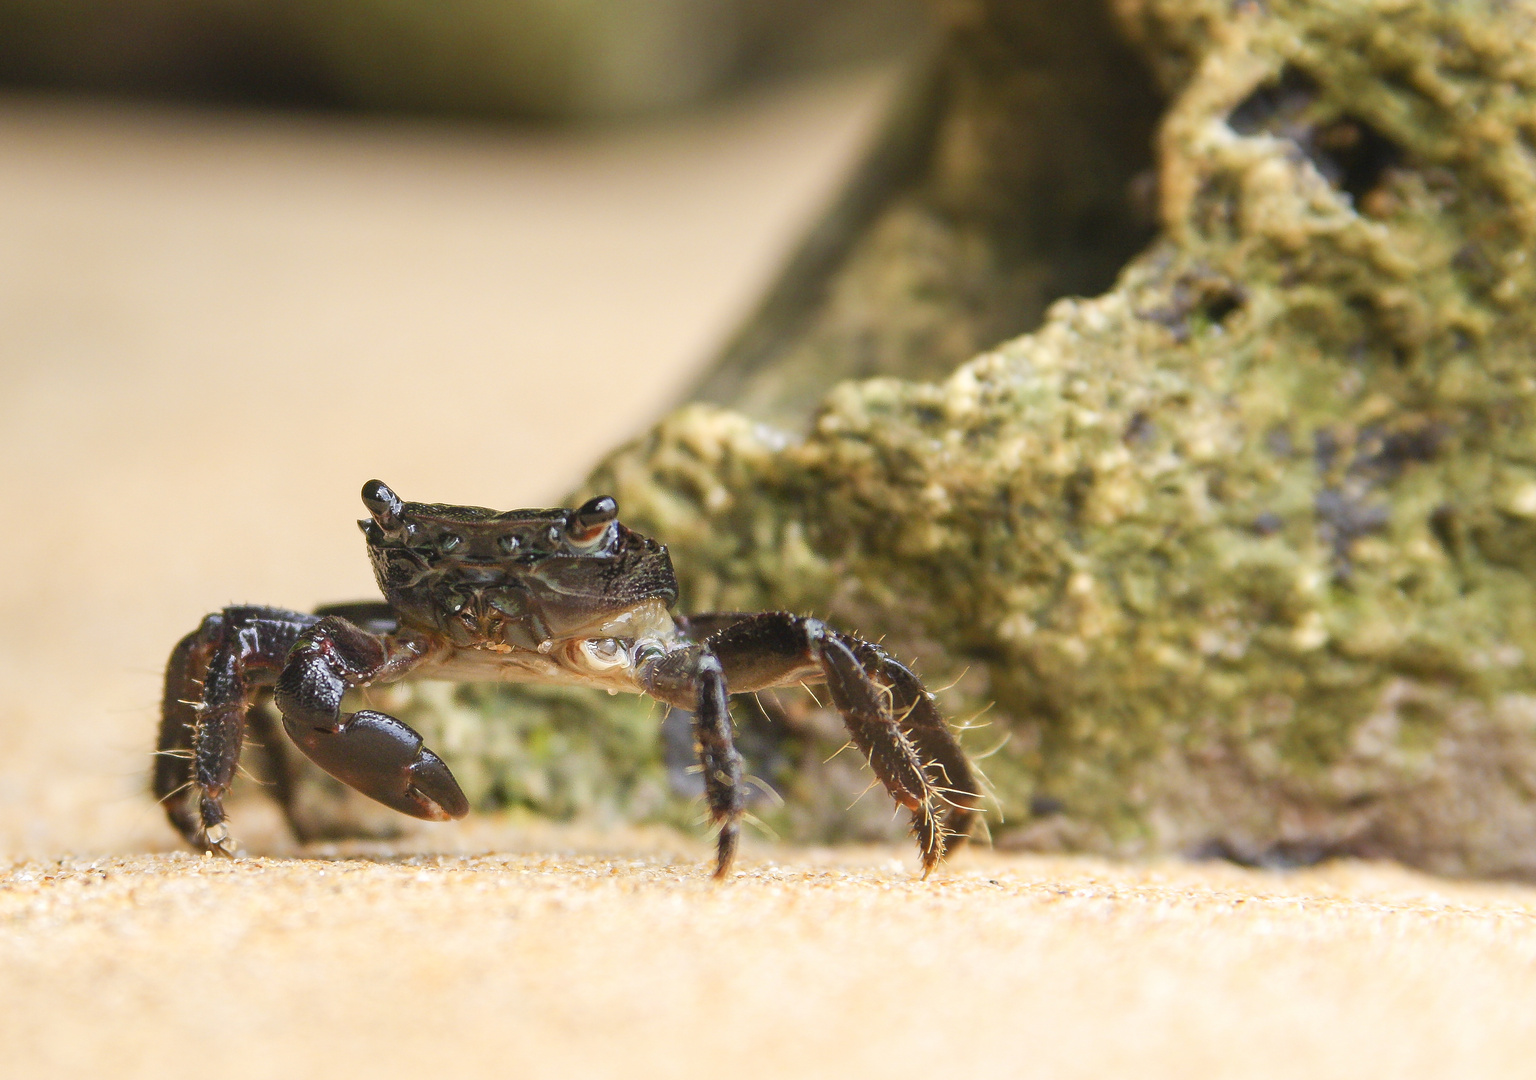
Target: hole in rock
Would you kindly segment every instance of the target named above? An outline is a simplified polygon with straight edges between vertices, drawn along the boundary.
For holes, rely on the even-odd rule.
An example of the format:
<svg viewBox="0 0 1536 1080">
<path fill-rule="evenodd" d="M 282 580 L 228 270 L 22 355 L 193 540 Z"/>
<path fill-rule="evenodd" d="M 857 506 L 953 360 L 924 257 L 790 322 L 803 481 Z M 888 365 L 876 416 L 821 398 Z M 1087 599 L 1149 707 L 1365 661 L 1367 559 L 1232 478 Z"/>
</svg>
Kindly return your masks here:
<svg viewBox="0 0 1536 1080">
<path fill-rule="evenodd" d="M 1294 66 L 1287 66 L 1276 81 L 1257 88 L 1228 115 L 1228 125 L 1238 134 L 1248 136 L 1267 134 L 1292 140 L 1330 184 L 1350 195 L 1357 208 L 1381 182 L 1387 170 L 1403 162 L 1403 149 L 1360 117 L 1345 113 L 1331 112 L 1314 77 Z"/>
</svg>

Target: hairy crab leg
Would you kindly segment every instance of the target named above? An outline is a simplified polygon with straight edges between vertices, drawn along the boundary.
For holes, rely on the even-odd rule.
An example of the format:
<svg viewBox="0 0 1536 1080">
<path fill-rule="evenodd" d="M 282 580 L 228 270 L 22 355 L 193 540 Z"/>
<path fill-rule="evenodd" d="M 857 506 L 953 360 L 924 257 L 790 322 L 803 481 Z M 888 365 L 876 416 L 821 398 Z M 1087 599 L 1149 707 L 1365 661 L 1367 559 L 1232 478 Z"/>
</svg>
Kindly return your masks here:
<svg viewBox="0 0 1536 1080">
<path fill-rule="evenodd" d="M 193 783 L 192 743 L 203 686 L 196 672 L 206 669 L 206 654 L 209 648 L 206 631 L 215 616 L 210 616 L 199 629 L 183 638 L 174 649 L 168 661 L 164 684 L 161 718 L 152 773 L 152 789 L 157 801 L 161 803 L 172 826 L 190 843 L 200 846 L 201 828 L 190 794 Z"/>
<path fill-rule="evenodd" d="M 222 802 L 234 777 L 244 739 L 246 715 L 257 692 L 273 682 L 293 643 L 316 619 L 311 615 L 265 607 L 239 606 L 206 617 L 200 627 L 177 645 L 168 663 L 153 785 L 157 798 L 164 804 L 169 820 L 189 843 L 203 850 L 232 855 Z"/>
<path fill-rule="evenodd" d="M 909 811 L 925 875 L 944 857 L 950 839 L 967 831 L 979 789 L 965 755 L 917 677 L 869 642 L 833 631 L 819 620 L 780 612 L 741 615 L 721 613 L 694 616 L 678 621 L 686 632 L 709 631 L 703 646 L 720 659 L 731 692 L 746 692 L 810 679 L 825 682 L 852 739 L 892 798 Z"/>
<path fill-rule="evenodd" d="M 729 707 L 729 692 L 719 659 L 702 647 L 696 646 L 666 654 L 659 654 L 640 664 L 639 676 L 650 696 L 693 713 L 694 733 L 704 779 L 706 800 L 712 822 L 719 826 L 714 877 L 721 880 L 728 873 L 735 858 L 745 801 L 742 783 L 743 761 L 734 744 Z"/>
<path fill-rule="evenodd" d="M 947 805 L 943 823 L 947 851 L 957 850 L 968 838 L 977 806 L 981 799 L 981 785 L 969 759 L 940 712 L 932 696 L 913 672 L 876 645 L 856 638 L 845 638 L 866 670 L 873 672 L 890 688 L 892 695 L 891 709 L 902 729 L 916 749 L 930 778 L 938 789 L 940 800 Z"/>
<path fill-rule="evenodd" d="M 428 820 L 447 820 L 464 816 L 469 808 L 466 798 L 444 761 L 424 745 L 422 737 L 402 721 L 376 710 L 341 713 L 342 698 L 349 688 L 377 681 L 399 679 L 424 657 L 420 651 L 390 634 L 372 634 L 340 616 L 326 616 L 309 627 L 292 646 L 273 693 L 288 736 L 317 765 L 355 790 L 407 815 Z"/>
</svg>

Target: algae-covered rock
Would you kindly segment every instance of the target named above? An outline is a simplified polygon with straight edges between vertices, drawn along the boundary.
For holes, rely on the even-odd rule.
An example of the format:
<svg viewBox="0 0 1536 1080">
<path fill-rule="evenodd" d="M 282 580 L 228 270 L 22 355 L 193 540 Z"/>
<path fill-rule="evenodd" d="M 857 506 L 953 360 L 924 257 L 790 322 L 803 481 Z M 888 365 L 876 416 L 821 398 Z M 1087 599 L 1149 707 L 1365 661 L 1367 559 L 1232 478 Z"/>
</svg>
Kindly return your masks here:
<svg viewBox="0 0 1536 1080">
<path fill-rule="evenodd" d="M 1209 851 L 1249 860 L 1304 860 L 1335 853 L 1389 856 L 1445 873 L 1536 873 L 1536 277 L 1536 6 L 1511 2 L 1121 0 L 1107 9 L 1168 102 L 1155 132 L 1158 236 L 1097 299 L 1057 301 L 1037 331 L 998 346 L 934 384 L 882 378 L 838 384 L 804 430 L 782 431 L 712 405 L 687 406 L 603 464 L 588 486 L 617 494 L 628 522 L 669 542 L 690 609 L 783 607 L 818 613 L 919 655 L 930 682 L 967 674 L 945 697 L 955 712 L 991 705 L 990 726 L 967 734 L 995 789 L 998 844 L 1128 853 Z M 847 247 L 855 253 L 898 214 L 937 207 L 941 190 L 965 207 L 1006 203 L 1014 170 L 987 174 L 988 148 L 1010 142 L 1007 128 L 974 132 L 965 154 L 929 153 L 908 196 L 868 215 Z M 816 320 L 871 269 L 855 256 L 840 261 L 790 332 L 790 353 L 825 333 Z M 1060 9 L 1041 0 L 951 4 L 974 50 L 979 27 Z M 898 318 L 909 282 L 894 265 L 864 302 L 869 323 Z M 938 126 L 977 111 L 962 101 L 939 109 Z M 953 196 L 957 168 L 973 188 Z"/>
</svg>

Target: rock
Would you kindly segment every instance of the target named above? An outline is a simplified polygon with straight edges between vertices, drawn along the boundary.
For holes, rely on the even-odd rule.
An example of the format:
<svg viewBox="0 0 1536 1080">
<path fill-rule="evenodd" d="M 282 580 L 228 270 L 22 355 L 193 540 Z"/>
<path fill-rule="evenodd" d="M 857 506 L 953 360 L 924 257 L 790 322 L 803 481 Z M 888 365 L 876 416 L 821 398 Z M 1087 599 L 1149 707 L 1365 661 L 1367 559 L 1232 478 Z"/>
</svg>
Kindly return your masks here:
<svg viewBox="0 0 1536 1080">
<path fill-rule="evenodd" d="M 1090 18 L 1042 0 L 976 0 L 945 5 L 955 23 L 927 141 L 907 160 L 905 178 L 840 226 L 811 288 L 731 377 L 708 384 L 758 417 L 696 403 L 602 464 L 586 489 L 616 494 L 628 522 L 669 542 L 689 610 L 780 607 L 817 613 L 917 656 L 931 683 L 968 673 L 944 699 L 962 717 L 990 705 L 989 726 L 967 733 L 995 789 L 998 845 L 1139 855 L 1169 851 L 1288 863 L 1338 854 L 1390 857 L 1444 874 L 1536 875 L 1536 377 L 1532 240 L 1536 225 L 1536 10 L 1530 3 L 1115 1 Z M 1053 255 L 1072 245 L 1046 233 L 1010 237 L 1044 196 L 1058 222 L 1107 221 L 1093 258 L 1134 237 L 1137 189 L 1156 204 L 1157 234 L 1099 297 L 1056 300 L 1037 330 L 983 352 L 937 383 L 876 377 L 831 388 L 806 427 L 789 427 L 804 401 L 805 356 L 831 357 L 821 379 L 860 370 L 847 342 L 873 341 L 874 366 L 909 373 L 933 341 L 932 366 L 1030 306 L 1009 282 L 1018 265 L 1050 266 L 1057 292 L 1075 279 Z M 1006 106 L 1053 65 L 1033 52 L 1058 21 L 1102 35 L 1100 58 L 1129 45 L 1132 68 L 1105 86 L 1062 90 L 1089 131 L 1043 138 L 1034 110 Z M 1150 102 L 1158 103 L 1154 181 L 1137 179 L 1127 139 Z M 911 321 L 917 300 L 933 333 L 880 333 Z M 1026 255 L 1001 258 L 1011 238 Z"/>
</svg>

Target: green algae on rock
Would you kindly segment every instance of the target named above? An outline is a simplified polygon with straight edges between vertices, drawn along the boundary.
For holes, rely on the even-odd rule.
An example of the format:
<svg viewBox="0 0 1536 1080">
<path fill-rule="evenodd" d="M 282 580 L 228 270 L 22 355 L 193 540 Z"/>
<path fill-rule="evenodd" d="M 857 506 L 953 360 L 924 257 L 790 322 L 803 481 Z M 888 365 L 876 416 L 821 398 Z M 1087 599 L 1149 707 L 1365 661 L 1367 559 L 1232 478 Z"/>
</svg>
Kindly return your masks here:
<svg viewBox="0 0 1536 1080">
<path fill-rule="evenodd" d="M 1531 250 L 1536 224 L 1536 7 L 1526 3 L 1120 1 L 1110 10 L 1169 96 L 1156 143 L 1161 235 L 1095 300 L 1058 300 L 1039 329 L 968 362 L 941 384 L 878 379 L 837 385 L 803 434 L 790 437 L 715 406 L 687 406 L 603 464 L 588 486 L 616 494 L 630 523 L 669 542 L 690 609 L 784 607 L 820 614 L 919 653 L 930 681 L 970 670 L 950 696 L 962 709 L 994 703 L 985 740 L 1008 739 L 984 764 L 998 800 L 997 843 L 1132 853 L 1209 851 L 1249 860 L 1298 861 L 1335 853 L 1393 857 L 1443 873 L 1536 874 L 1536 335 Z M 989 11 L 1042 5 L 998 2 L 957 6 Z"/>
</svg>

